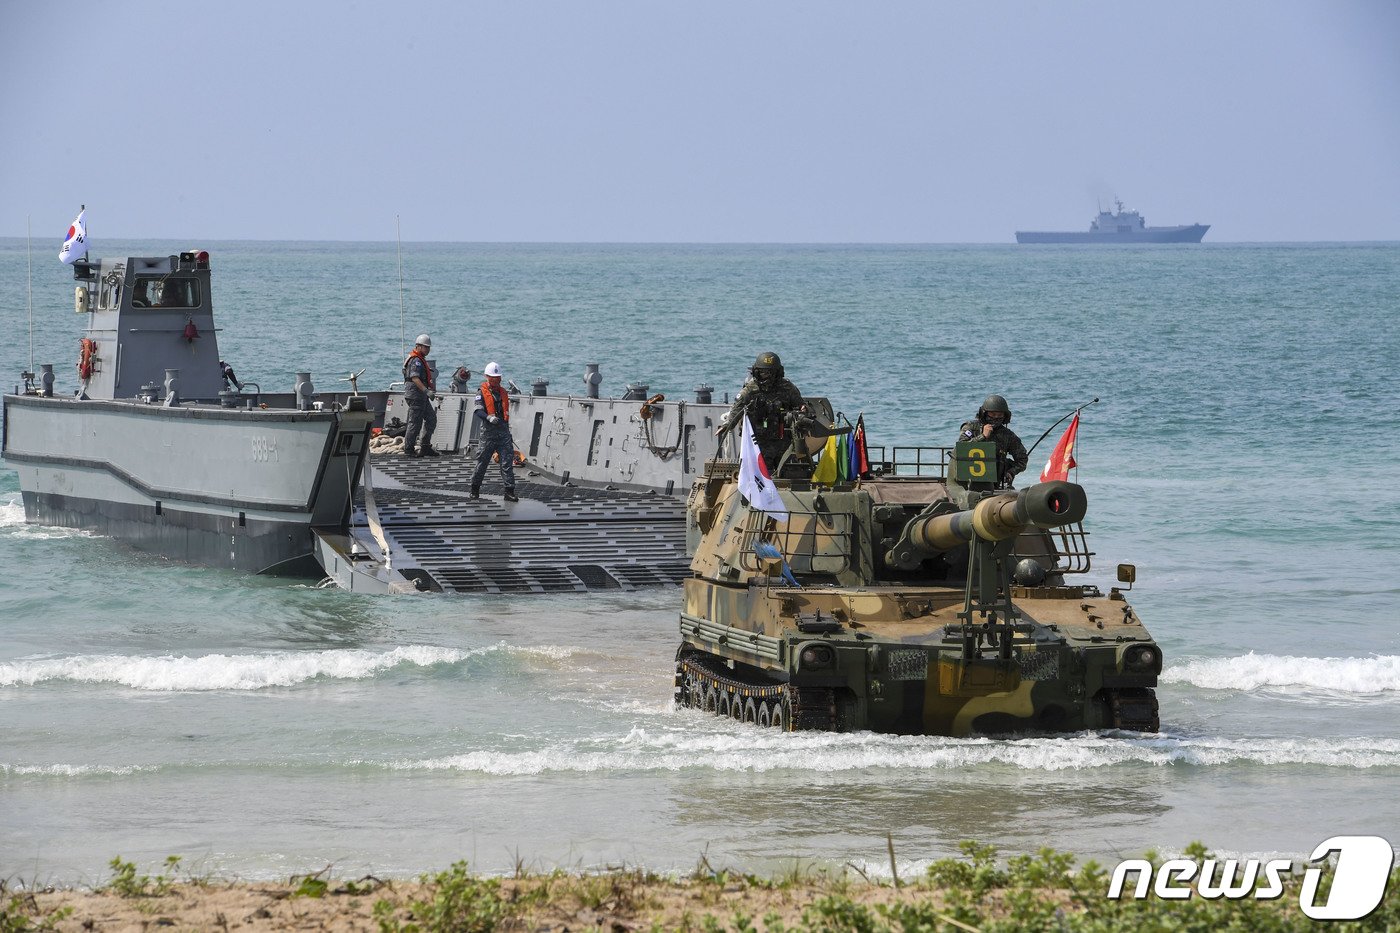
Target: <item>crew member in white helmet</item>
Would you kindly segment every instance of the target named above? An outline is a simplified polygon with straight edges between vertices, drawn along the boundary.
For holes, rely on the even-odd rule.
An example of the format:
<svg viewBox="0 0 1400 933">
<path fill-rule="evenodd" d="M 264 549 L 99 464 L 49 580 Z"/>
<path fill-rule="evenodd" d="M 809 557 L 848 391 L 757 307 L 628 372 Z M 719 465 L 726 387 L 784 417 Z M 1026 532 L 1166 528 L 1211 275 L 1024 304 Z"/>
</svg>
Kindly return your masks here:
<svg viewBox="0 0 1400 933">
<path fill-rule="evenodd" d="M 504 490 L 504 499 L 508 502 L 518 501 L 515 491 L 513 439 L 509 428 L 510 408 L 509 396 L 502 384 L 501 368 L 494 360 L 485 367 L 486 381 L 481 383 L 476 401 L 475 417 L 481 420 L 476 467 L 471 481 L 470 498 L 479 498 L 481 483 L 494 453 L 498 458 Z"/>
</svg>

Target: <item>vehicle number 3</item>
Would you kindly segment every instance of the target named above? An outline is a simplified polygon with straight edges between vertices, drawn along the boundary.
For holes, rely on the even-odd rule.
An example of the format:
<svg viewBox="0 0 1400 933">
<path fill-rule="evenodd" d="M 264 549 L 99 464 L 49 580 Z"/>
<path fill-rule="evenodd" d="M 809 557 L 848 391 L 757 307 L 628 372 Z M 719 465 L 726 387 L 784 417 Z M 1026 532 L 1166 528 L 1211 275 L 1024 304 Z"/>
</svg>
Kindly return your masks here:
<svg viewBox="0 0 1400 933">
<path fill-rule="evenodd" d="M 252 436 L 251 441 L 252 458 L 253 462 L 276 462 L 279 460 L 276 439 L 270 436 Z"/>
<path fill-rule="evenodd" d="M 968 468 L 968 474 L 975 479 L 980 479 L 986 477 L 987 473 L 986 451 L 979 447 L 972 447 L 966 452 L 969 459 Z"/>
</svg>

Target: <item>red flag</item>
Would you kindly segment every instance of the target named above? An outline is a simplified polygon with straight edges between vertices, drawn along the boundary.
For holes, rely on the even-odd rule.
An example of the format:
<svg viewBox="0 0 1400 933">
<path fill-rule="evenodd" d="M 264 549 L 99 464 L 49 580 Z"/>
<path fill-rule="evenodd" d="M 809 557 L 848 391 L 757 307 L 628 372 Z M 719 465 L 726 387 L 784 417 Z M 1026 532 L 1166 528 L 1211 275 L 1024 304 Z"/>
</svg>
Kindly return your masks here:
<svg viewBox="0 0 1400 933">
<path fill-rule="evenodd" d="M 1040 482 L 1059 481 L 1067 481 L 1069 469 L 1077 467 L 1074 453 L 1079 423 L 1079 414 L 1077 410 L 1068 427 L 1056 445 L 1040 475 Z"/>
</svg>

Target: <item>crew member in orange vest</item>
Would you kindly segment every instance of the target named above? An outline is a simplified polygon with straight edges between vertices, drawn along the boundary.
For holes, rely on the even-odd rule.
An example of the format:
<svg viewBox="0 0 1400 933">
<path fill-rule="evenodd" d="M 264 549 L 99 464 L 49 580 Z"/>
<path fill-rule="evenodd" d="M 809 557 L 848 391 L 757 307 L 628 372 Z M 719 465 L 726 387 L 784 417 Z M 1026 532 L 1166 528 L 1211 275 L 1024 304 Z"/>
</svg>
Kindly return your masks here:
<svg viewBox="0 0 1400 933">
<path fill-rule="evenodd" d="M 471 480 L 470 495 L 473 499 L 479 498 L 481 484 L 493 454 L 498 457 L 504 490 L 504 500 L 508 502 L 518 501 L 515 491 L 513 439 L 509 428 L 510 406 L 509 396 L 501 383 L 501 368 L 492 360 L 483 371 L 487 378 L 480 386 L 476 401 L 474 417 L 481 420 L 477 454 L 477 465 Z"/>
<path fill-rule="evenodd" d="M 427 359 L 431 346 L 431 337 L 423 333 L 417 337 L 414 349 L 407 358 L 403 366 L 405 401 L 408 408 L 408 421 L 404 441 L 404 455 L 410 458 L 439 456 L 439 452 L 432 447 L 431 438 L 436 426 L 437 416 L 431 403 L 434 397 L 435 387 L 432 371 Z M 422 428 L 422 442 L 421 453 L 414 445 Z"/>
</svg>

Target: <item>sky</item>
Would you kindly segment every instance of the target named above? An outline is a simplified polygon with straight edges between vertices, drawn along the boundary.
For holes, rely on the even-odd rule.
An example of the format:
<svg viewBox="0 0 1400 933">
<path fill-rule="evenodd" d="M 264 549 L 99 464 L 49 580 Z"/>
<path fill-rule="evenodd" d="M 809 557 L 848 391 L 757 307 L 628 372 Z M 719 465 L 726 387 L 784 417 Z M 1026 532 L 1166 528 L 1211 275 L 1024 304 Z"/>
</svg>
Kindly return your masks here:
<svg viewBox="0 0 1400 933">
<path fill-rule="evenodd" d="M 408 241 L 587 242 L 1013 242 L 1015 229 L 1085 230 L 1096 209 L 1120 198 L 1154 225 L 1211 223 L 1206 242 L 1400 240 L 1400 4 L 1391 0 L 1100 2 L 826 2 L 822 0 L 445 0 L 188 3 L 0 0 L 0 236 L 60 237 L 83 203 L 95 237 L 338 240 Z"/>
</svg>

